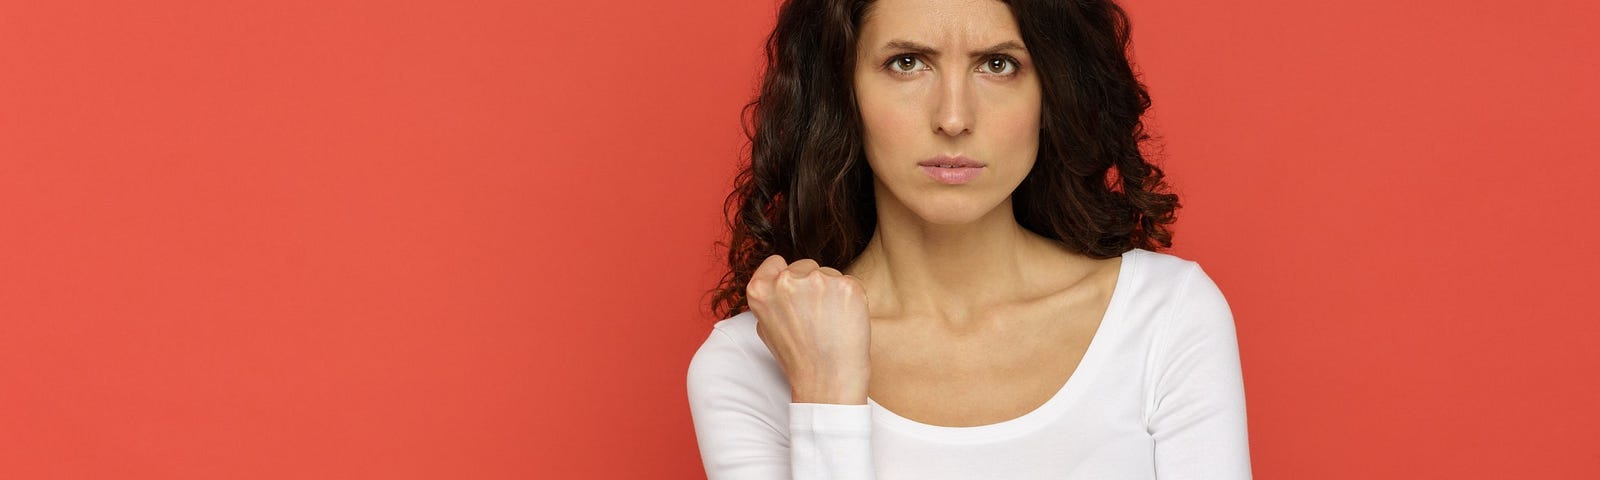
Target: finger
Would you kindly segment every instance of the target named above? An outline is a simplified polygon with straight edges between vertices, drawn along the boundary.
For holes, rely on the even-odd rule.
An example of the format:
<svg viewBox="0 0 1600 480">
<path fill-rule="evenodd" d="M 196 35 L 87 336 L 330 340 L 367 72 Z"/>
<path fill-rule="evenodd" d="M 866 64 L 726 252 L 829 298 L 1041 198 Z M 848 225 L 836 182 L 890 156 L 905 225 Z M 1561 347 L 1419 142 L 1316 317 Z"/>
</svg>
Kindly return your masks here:
<svg viewBox="0 0 1600 480">
<path fill-rule="evenodd" d="M 836 277 L 840 277 L 845 276 L 839 270 L 829 267 L 824 266 L 817 269 L 818 272 L 829 276 Z"/>
<path fill-rule="evenodd" d="M 845 281 L 857 289 L 863 291 L 865 290 L 864 284 L 862 283 L 860 279 L 853 275 L 844 274 L 840 277 Z"/>
<path fill-rule="evenodd" d="M 752 310 L 756 310 L 765 300 L 769 295 L 776 278 L 783 272 L 787 265 L 781 256 L 775 254 L 767 257 L 759 267 L 752 273 L 752 277 L 747 283 L 745 287 L 746 298 Z"/>
<path fill-rule="evenodd" d="M 803 277 L 807 275 L 818 268 L 819 268 L 819 263 L 810 258 L 797 261 L 788 266 L 787 271 L 795 277 Z"/>
<path fill-rule="evenodd" d="M 787 268 L 787 264 L 784 260 L 782 256 L 774 254 L 767 257 L 753 273 L 751 282 L 771 280 Z"/>
</svg>

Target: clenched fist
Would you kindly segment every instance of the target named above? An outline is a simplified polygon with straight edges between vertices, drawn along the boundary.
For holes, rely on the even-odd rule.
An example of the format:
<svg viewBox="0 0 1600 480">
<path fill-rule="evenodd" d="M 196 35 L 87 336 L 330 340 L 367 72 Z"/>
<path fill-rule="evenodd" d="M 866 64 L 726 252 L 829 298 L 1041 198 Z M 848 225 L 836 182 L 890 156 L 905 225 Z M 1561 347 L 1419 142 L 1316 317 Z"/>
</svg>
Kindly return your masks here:
<svg viewBox="0 0 1600 480">
<path fill-rule="evenodd" d="M 746 288 L 746 296 L 750 307 L 757 319 L 757 333 L 780 364 L 788 378 L 794 403 L 865 404 L 868 395 L 870 327 L 865 291 L 858 280 L 829 267 L 820 267 L 815 260 L 803 259 L 788 265 L 780 255 L 771 255 L 759 266 Z"/>
</svg>

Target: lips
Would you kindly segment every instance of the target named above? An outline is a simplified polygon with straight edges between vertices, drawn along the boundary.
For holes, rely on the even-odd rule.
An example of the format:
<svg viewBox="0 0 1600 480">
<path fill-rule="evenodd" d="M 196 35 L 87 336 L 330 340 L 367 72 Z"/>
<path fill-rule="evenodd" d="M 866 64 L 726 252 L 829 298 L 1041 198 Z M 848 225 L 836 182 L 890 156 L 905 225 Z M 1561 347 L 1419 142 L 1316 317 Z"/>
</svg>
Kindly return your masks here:
<svg viewBox="0 0 1600 480">
<path fill-rule="evenodd" d="M 939 156 L 919 162 L 919 169 L 935 181 L 948 185 L 959 185 L 971 182 L 980 176 L 986 169 L 985 164 L 963 156 Z"/>
<path fill-rule="evenodd" d="M 962 156 L 939 156 L 924 160 L 918 163 L 919 166 L 939 167 L 948 168 L 980 168 L 985 166 L 984 163 Z"/>
</svg>

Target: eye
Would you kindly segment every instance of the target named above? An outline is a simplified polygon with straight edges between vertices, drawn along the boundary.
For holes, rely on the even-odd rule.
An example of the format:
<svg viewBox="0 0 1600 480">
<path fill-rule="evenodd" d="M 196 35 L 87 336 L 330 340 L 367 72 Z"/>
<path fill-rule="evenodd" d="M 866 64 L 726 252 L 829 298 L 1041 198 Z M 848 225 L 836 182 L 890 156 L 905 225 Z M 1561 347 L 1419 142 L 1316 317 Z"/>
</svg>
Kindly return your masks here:
<svg viewBox="0 0 1600 480">
<path fill-rule="evenodd" d="M 1019 62 L 1006 56 L 995 56 L 986 61 L 983 67 L 988 73 L 992 73 L 1000 75 L 1012 75 L 1019 66 Z"/>
<path fill-rule="evenodd" d="M 911 55 L 902 55 L 890 59 L 886 66 L 894 73 L 904 75 L 917 70 L 914 67 L 922 63 L 919 57 Z"/>
</svg>

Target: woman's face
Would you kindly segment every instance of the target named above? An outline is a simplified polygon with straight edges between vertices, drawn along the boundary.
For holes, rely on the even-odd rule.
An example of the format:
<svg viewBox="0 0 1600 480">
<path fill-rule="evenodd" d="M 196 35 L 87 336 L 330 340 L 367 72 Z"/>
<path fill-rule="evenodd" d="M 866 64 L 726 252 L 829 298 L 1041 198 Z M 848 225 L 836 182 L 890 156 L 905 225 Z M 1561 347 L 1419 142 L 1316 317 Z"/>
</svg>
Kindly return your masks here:
<svg viewBox="0 0 1600 480">
<path fill-rule="evenodd" d="M 960 224 L 975 221 L 1007 199 L 1032 168 L 1039 145 L 1041 89 L 1013 16 L 1005 4 L 997 0 L 877 0 L 862 19 L 854 79 L 857 104 L 863 122 L 865 153 L 878 185 L 880 201 L 886 193 L 926 221 L 935 224 Z M 920 162 L 951 164 L 940 157 L 964 157 L 984 165 L 980 168 L 954 169 L 921 166 Z"/>
</svg>

